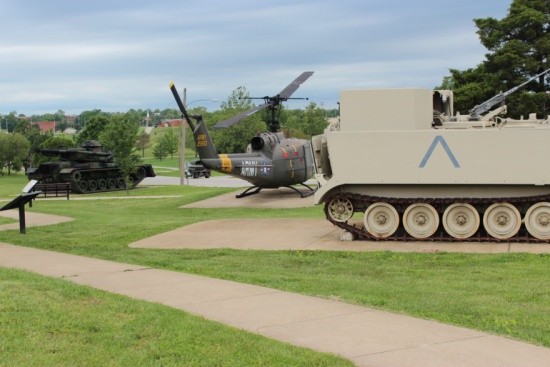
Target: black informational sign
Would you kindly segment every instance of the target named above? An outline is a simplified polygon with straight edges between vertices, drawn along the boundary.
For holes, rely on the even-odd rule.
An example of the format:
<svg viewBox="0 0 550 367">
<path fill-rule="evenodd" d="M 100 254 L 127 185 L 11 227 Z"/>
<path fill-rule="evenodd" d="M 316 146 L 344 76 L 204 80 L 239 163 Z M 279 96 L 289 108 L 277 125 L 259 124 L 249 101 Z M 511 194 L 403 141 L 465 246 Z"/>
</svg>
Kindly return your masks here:
<svg viewBox="0 0 550 367">
<path fill-rule="evenodd" d="M 0 208 L 0 211 L 8 210 L 13 209 L 19 209 L 20 234 L 26 234 L 25 215 L 24 208 L 25 204 L 30 202 L 38 196 L 42 192 L 38 191 L 38 192 L 23 193 L 7 204 Z"/>
</svg>

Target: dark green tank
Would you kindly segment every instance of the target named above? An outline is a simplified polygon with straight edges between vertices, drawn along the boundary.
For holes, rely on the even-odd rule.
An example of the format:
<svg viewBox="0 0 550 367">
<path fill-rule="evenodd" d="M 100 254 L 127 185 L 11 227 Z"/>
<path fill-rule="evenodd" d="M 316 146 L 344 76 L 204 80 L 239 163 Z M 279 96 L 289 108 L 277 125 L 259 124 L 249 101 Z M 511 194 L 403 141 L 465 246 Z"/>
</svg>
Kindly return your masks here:
<svg viewBox="0 0 550 367">
<path fill-rule="evenodd" d="M 46 156 L 59 157 L 60 161 L 52 161 L 40 164 L 37 168 L 28 168 L 27 173 L 29 180 L 36 180 L 41 183 L 70 183 L 73 192 L 80 193 L 121 190 L 126 188 L 120 167 L 115 163 L 113 153 L 104 152 L 100 143 L 96 141 L 88 141 L 78 148 L 60 149 L 40 149 L 36 151 Z M 129 186 L 134 187 L 146 177 L 155 177 L 155 172 L 150 164 L 143 164 L 136 167 L 135 171 L 130 176 Z"/>
</svg>

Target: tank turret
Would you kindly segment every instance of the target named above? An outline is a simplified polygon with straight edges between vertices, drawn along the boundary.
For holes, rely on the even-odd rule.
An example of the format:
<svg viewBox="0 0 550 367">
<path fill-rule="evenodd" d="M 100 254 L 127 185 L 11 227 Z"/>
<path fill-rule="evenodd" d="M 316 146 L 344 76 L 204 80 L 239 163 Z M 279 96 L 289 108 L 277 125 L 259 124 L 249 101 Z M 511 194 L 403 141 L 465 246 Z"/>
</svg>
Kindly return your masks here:
<svg viewBox="0 0 550 367">
<path fill-rule="evenodd" d="M 114 162 L 114 158 L 112 153 L 105 152 L 89 150 L 83 147 L 81 148 L 57 149 L 37 149 L 37 152 L 46 156 L 53 157 L 59 156 L 60 159 L 64 161 L 87 162 Z"/>
<path fill-rule="evenodd" d="M 82 193 L 101 191 L 110 191 L 124 189 L 126 184 L 122 176 L 122 172 L 116 163 L 112 153 L 103 151 L 100 143 L 96 141 L 88 141 L 78 148 L 60 149 L 37 149 L 38 153 L 51 157 L 59 157 L 59 160 L 43 163 L 35 168 L 29 168 L 27 175 L 29 179 L 33 179 L 43 183 L 70 183 L 73 192 Z M 135 170 L 130 176 L 130 186 L 134 187 L 146 177 L 154 177 L 155 173 L 150 163 L 137 166 Z"/>
</svg>

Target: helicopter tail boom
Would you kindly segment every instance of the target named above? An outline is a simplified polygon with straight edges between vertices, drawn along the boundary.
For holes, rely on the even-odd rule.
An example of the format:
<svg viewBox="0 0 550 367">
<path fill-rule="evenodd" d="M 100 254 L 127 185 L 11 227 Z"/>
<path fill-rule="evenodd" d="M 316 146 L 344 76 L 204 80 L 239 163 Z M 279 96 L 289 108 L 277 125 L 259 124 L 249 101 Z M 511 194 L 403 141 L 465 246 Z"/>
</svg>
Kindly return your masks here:
<svg viewBox="0 0 550 367">
<path fill-rule="evenodd" d="M 218 154 L 216 148 L 214 145 L 210 135 L 204 123 L 201 119 L 193 133 L 197 151 L 199 156 L 203 161 L 209 159 L 218 159 Z"/>
<path fill-rule="evenodd" d="M 168 85 L 182 114 L 182 118 L 186 120 L 193 132 L 197 151 L 201 160 L 207 160 L 218 159 L 218 154 L 208 131 L 205 125 L 201 115 L 195 115 L 189 116 L 184 104 L 181 99 L 173 82 Z M 197 125 L 193 125 L 192 118 L 196 121 Z"/>
</svg>

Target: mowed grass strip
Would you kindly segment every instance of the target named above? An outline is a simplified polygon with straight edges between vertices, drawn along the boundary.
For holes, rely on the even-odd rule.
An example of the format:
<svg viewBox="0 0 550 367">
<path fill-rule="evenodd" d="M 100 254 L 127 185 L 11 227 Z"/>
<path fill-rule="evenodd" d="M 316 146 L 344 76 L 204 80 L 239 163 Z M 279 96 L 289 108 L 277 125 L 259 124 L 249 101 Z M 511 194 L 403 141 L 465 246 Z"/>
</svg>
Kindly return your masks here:
<svg viewBox="0 0 550 367">
<path fill-rule="evenodd" d="M 13 219 L 0 216 L 0 225 L 14 223 L 18 222 L 17 221 Z"/>
<path fill-rule="evenodd" d="M 379 252 L 374 253 L 299 251 L 175 250 L 132 249 L 127 247 L 129 243 L 195 222 L 214 219 L 259 217 L 267 218 L 323 218 L 322 207 L 295 209 L 181 209 L 181 205 L 223 193 L 229 190 L 191 187 L 167 187 L 134 190 L 130 193 L 180 194 L 177 198 L 86 201 L 38 201 L 32 210 L 74 217 L 75 221 L 54 226 L 31 228 L 24 237 L 16 231 L 0 232 L 0 241 L 112 260 L 192 273 L 340 300 L 347 302 L 435 320 L 525 340 L 550 347 L 550 256 L 527 254 L 473 254 L 439 253 L 431 254 Z"/>
<path fill-rule="evenodd" d="M 0 268 L 0 331 L 0 366 L 240 366 L 352 366 L 351 362 L 335 356 L 292 346 L 206 320 L 168 307 L 111 294 L 58 279 L 44 277 L 17 270 Z"/>
</svg>

